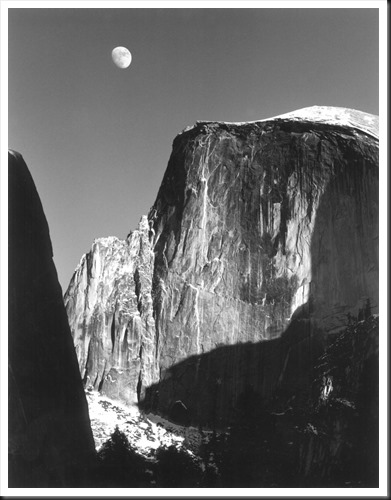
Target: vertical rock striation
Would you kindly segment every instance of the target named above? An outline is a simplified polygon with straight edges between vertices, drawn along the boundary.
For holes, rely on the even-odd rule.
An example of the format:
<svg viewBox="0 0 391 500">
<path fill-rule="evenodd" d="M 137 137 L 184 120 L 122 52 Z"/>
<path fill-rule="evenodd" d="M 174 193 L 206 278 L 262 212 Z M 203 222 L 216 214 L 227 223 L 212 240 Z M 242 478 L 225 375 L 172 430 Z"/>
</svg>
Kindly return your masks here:
<svg viewBox="0 0 391 500">
<path fill-rule="evenodd" d="M 93 463 L 95 451 L 85 396 L 55 267 L 52 258 L 52 249 L 47 222 L 33 180 L 21 155 L 15 152 L 9 152 L 9 409 L 9 487 L 65 487 L 81 486 Z"/>
<path fill-rule="evenodd" d="M 247 383 L 266 392 L 266 385 L 275 385 L 298 364 L 303 352 L 284 351 L 280 345 L 292 346 L 293 338 L 339 332 L 346 324 L 348 313 L 355 314 L 368 297 L 376 313 L 378 301 L 378 142 L 376 117 L 353 110 L 314 107 L 260 122 L 242 123 L 198 122 L 177 136 L 165 175 L 156 200 L 148 216 L 126 241 L 97 239 L 90 253 L 83 257 L 64 298 L 82 373 L 97 388 L 128 401 L 143 397 L 146 386 L 159 382 L 154 391 L 160 411 L 169 411 L 179 394 L 193 415 L 200 415 L 204 390 L 209 392 L 208 401 L 216 400 L 212 388 L 223 378 L 225 386 L 218 400 L 218 413 L 222 415 Z M 250 373 L 240 344 L 261 345 L 289 334 L 286 343 L 277 343 L 278 360 L 272 380 L 266 383 L 262 352 L 253 361 Z M 305 343 L 305 357 L 311 350 L 311 340 Z M 236 346 L 234 358 L 232 349 L 225 352 L 223 346 Z M 178 372 L 176 365 L 187 368 Z"/>
</svg>

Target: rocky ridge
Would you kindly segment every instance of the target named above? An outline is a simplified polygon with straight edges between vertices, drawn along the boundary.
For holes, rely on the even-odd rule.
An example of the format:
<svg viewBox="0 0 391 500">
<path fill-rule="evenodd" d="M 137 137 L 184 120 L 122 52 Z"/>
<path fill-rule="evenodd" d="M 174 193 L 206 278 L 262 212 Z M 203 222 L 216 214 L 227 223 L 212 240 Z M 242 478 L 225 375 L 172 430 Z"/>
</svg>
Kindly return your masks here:
<svg viewBox="0 0 391 500">
<path fill-rule="evenodd" d="M 155 324 L 153 316 L 152 293 L 152 277 L 154 257 L 150 240 L 148 219 L 144 216 L 141 220 L 138 229 L 129 234 L 125 241 L 112 237 L 95 240 L 91 252 L 83 256 L 65 295 L 65 302 L 69 318 L 79 326 L 72 331 L 81 374 L 86 387 L 91 386 L 113 397 L 132 402 L 140 398 L 141 379 L 145 385 L 151 384 L 156 378 L 155 351 Z M 86 292 L 80 294 L 81 288 Z"/>
<path fill-rule="evenodd" d="M 266 119 L 249 122 L 214 122 L 217 123 L 222 123 L 234 125 L 244 125 L 250 123 L 260 123 L 271 120 L 288 119 L 292 121 L 311 122 L 323 123 L 331 125 L 343 126 L 361 131 L 373 136 L 374 138 L 379 139 L 379 120 L 378 116 L 352 109 L 340 107 L 320 106 L 311 106 Z M 185 131 L 191 130 L 194 127 L 187 127 Z M 208 122 L 197 121 L 196 124 Z"/>
<path fill-rule="evenodd" d="M 179 398 L 188 409 L 192 420 L 200 419 L 203 398 L 208 403 L 210 413 L 224 414 L 248 383 L 265 395 L 273 391 L 292 369 L 293 355 L 280 349 L 280 338 L 289 339 L 282 344 L 295 347 L 297 357 L 306 356 L 323 335 L 336 333 L 346 326 L 348 313 L 355 314 L 369 297 L 376 313 L 378 300 L 378 149 L 376 117 L 353 110 L 314 107 L 267 120 L 247 123 L 198 122 L 178 135 L 156 200 L 147 217 L 142 218 L 138 229 L 122 241 L 115 238 L 95 240 L 92 250 L 82 258 L 65 295 L 65 302 L 83 381 L 113 398 L 128 402 L 148 400 L 148 404 L 167 414 Z M 269 379 L 262 361 L 265 349 L 274 349 L 276 362 Z M 249 369 L 246 357 L 257 351 Z M 215 389 L 223 381 L 225 390 Z M 267 348 L 265 341 L 277 341 Z"/>
</svg>

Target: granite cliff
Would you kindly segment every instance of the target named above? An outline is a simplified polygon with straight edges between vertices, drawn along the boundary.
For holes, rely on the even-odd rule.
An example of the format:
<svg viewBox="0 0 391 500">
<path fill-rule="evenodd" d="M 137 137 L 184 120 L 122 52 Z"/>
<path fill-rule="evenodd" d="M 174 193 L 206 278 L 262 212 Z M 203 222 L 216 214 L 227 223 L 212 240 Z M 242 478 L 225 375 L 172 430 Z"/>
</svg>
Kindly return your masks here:
<svg viewBox="0 0 391 500">
<path fill-rule="evenodd" d="M 113 237 L 95 240 L 90 252 L 83 256 L 65 295 L 65 302 L 82 378 L 85 384 L 128 403 L 139 401 L 167 415 L 177 410 L 179 399 L 185 410 L 186 421 L 225 425 L 239 395 L 249 386 L 268 399 L 279 390 L 290 394 L 311 381 L 311 366 L 329 338 L 344 329 L 349 314 L 355 315 L 368 298 L 376 314 L 378 301 L 378 146 L 377 117 L 353 109 L 313 107 L 266 120 L 246 123 L 198 122 L 175 137 L 171 157 L 155 202 L 148 215 L 142 218 L 138 228 L 123 241 Z"/>
<path fill-rule="evenodd" d="M 53 260 L 49 230 L 38 193 L 26 164 L 19 153 L 9 151 L 9 351 L 8 355 L 9 379 L 8 409 L 9 415 L 9 487 L 66 487 L 83 486 L 86 474 L 94 464 L 95 453 L 87 405 L 63 301 L 62 294 Z"/>
</svg>

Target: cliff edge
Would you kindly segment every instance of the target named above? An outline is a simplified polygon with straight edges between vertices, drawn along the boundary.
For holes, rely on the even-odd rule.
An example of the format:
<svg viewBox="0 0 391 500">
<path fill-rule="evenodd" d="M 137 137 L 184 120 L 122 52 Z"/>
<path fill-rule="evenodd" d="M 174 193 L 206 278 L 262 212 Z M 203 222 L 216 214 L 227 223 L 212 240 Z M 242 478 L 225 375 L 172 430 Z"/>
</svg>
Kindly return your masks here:
<svg viewBox="0 0 391 500">
<path fill-rule="evenodd" d="M 9 158 L 9 397 L 9 487 L 65 487 L 82 486 L 87 472 L 94 463 L 95 452 L 87 405 L 56 271 L 52 258 L 52 249 L 48 227 L 39 196 L 27 166 L 19 152 L 9 151 Z"/>
</svg>

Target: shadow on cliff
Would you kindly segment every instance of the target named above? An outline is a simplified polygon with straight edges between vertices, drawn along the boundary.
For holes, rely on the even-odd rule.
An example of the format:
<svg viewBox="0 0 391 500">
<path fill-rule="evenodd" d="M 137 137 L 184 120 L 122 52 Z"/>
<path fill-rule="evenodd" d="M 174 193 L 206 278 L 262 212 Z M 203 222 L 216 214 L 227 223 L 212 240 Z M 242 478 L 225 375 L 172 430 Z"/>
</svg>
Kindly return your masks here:
<svg viewBox="0 0 391 500">
<path fill-rule="evenodd" d="M 249 389 L 267 401 L 271 410 L 283 409 L 293 398 L 306 399 L 311 386 L 314 361 L 324 349 L 324 339 L 320 332 L 315 333 L 311 320 L 307 317 L 309 309 L 307 305 L 301 308 L 296 318 L 280 338 L 256 343 L 243 343 L 221 346 L 207 353 L 192 356 L 174 365 L 162 372 L 160 382 L 147 388 L 145 396 L 139 405 L 143 410 L 159 413 L 179 424 L 188 425 L 196 425 L 214 430 L 223 428 L 231 424 L 235 418 L 237 399 Z"/>
<path fill-rule="evenodd" d="M 8 386 L 8 457 L 9 487 L 64 487 L 84 485 L 85 477 L 95 465 L 95 452 L 87 405 L 58 280 L 53 255 L 48 226 L 39 196 L 28 168 L 21 155 L 13 152 L 9 154 L 8 186 L 9 204 L 8 245 L 9 250 L 8 315 L 8 365 L 9 369 Z"/>
<path fill-rule="evenodd" d="M 309 287 L 308 301 L 295 311 L 288 326 L 279 338 L 255 343 L 241 343 L 221 346 L 207 353 L 194 355 L 162 371 L 160 382 L 148 388 L 140 405 L 143 410 L 159 413 L 182 425 L 196 425 L 216 431 L 229 428 L 240 429 L 246 421 L 252 421 L 258 407 L 262 407 L 261 415 L 273 436 L 276 421 L 293 409 L 289 422 L 285 419 L 282 428 L 290 440 L 300 424 L 305 435 L 305 422 L 317 421 L 322 426 L 326 426 L 329 433 L 317 442 L 301 438 L 288 466 L 301 475 L 301 485 L 314 486 L 377 485 L 378 465 L 371 464 L 360 444 L 363 436 L 370 436 L 371 457 L 376 457 L 378 452 L 378 400 L 375 396 L 379 385 L 377 366 L 370 372 L 357 370 L 357 366 L 366 366 L 366 351 L 348 347 L 349 357 L 344 362 L 342 402 L 348 394 L 358 412 L 348 410 L 341 413 L 336 403 L 319 412 L 318 406 L 323 385 L 318 373 L 326 374 L 319 358 L 349 325 L 360 324 L 371 314 L 378 312 L 378 167 L 376 159 L 376 146 L 369 141 L 364 151 L 356 141 L 344 140 L 339 145 L 342 161 L 337 160 L 333 166 L 332 177 L 319 201 L 311 243 L 312 280 Z M 249 397 L 254 403 L 247 405 L 248 415 L 240 411 L 240 401 Z M 370 418 L 366 416 L 364 409 L 369 405 L 372 409 Z M 355 379 L 346 376 L 353 371 L 357 371 Z M 285 444 L 277 453 L 285 454 Z M 335 369 L 331 363 L 326 371 Z M 350 338 L 357 338 L 353 330 Z M 366 386 L 374 388 L 370 394 Z"/>
</svg>

